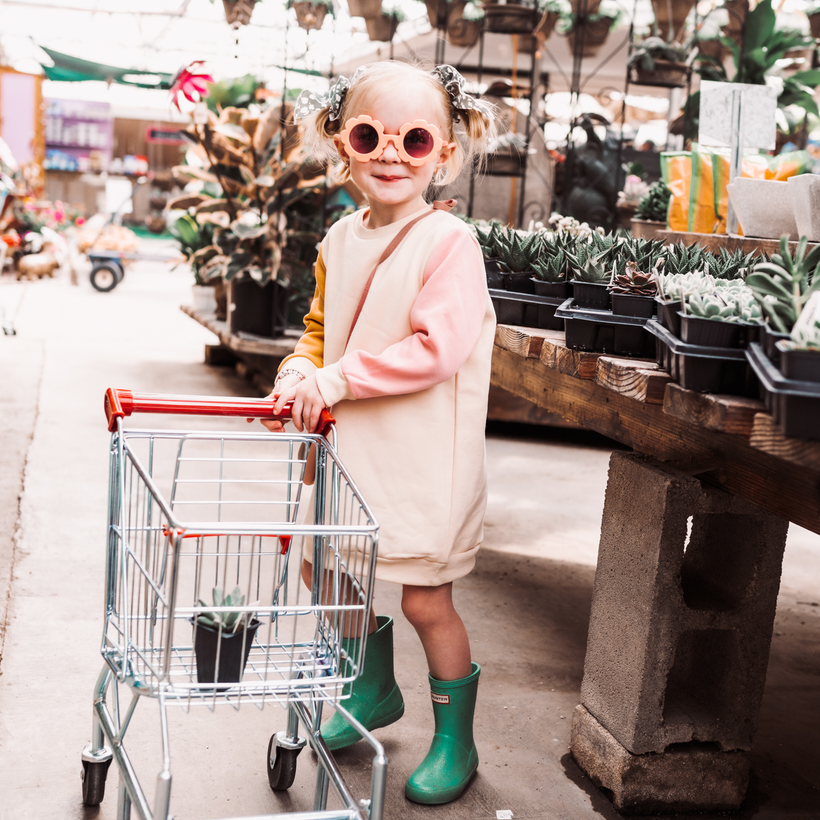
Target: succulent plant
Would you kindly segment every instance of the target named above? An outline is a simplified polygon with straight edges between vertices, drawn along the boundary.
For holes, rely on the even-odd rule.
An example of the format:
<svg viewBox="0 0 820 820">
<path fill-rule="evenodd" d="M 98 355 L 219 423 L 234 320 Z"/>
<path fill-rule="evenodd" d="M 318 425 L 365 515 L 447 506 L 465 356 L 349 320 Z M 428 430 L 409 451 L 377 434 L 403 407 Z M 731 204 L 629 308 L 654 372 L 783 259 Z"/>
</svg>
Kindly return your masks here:
<svg viewBox="0 0 820 820">
<path fill-rule="evenodd" d="M 541 255 L 532 262 L 532 269 L 537 279 L 547 282 L 559 282 L 566 281 L 572 268 L 569 255 L 560 247 L 551 243 L 545 243 L 544 250 Z"/>
<path fill-rule="evenodd" d="M 533 261 L 538 257 L 544 240 L 540 234 L 523 232 L 518 230 L 509 230 L 505 242 L 500 242 L 498 246 L 499 266 L 502 270 L 510 272 L 521 272 L 531 270 Z"/>
<path fill-rule="evenodd" d="M 679 241 L 675 246 L 668 247 L 663 263 L 663 272 L 668 275 L 682 275 L 703 270 L 706 264 L 711 261 L 712 255 L 700 244 L 687 245 Z"/>
<path fill-rule="evenodd" d="M 759 323 L 762 319 L 760 307 L 750 289 L 742 282 L 738 280 L 726 282 L 717 281 L 711 293 L 694 293 L 689 296 L 685 309 L 688 314 L 704 318 L 730 322 Z"/>
<path fill-rule="evenodd" d="M 820 322 L 816 322 L 812 325 L 798 325 L 792 329 L 790 340 L 785 342 L 785 346 L 790 349 L 799 350 L 810 350 L 820 352 Z"/>
<path fill-rule="evenodd" d="M 648 193 L 639 203 L 635 213 L 635 218 L 644 220 L 661 222 L 666 223 L 668 207 L 671 196 L 671 192 L 662 180 L 658 180 L 649 189 Z"/>
<path fill-rule="evenodd" d="M 718 255 L 709 254 L 713 258 L 710 263 L 709 272 L 717 279 L 740 279 L 744 277 L 755 261 L 755 253 L 744 254 L 741 250 L 730 251 L 722 247 Z"/>
<path fill-rule="evenodd" d="M 197 624 L 215 630 L 220 630 L 224 633 L 235 633 L 247 627 L 253 617 L 253 613 L 243 612 L 223 612 L 222 608 L 244 606 L 245 598 L 239 587 L 235 587 L 231 593 L 223 594 L 222 588 L 216 587 L 212 591 L 214 609 L 209 609 L 196 613 L 194 619 Z M 207 608 L 211 605 L 199 598 L 196 605 Z"/>
<path fill-rule="evenodd" d="M 614 293 L 648 296 L 653 296 L 657 293 L 658 287 L 657 271 L 647 273 L 639 271 L 634 263 L 627 262 L 624 273 L 616 275 L 612 281 L 611 290 Z"/>
<path fill-rule="evenodd" d="M 577 281 L 595 284 L 608 284 L 613 276 L 613 268 L 615 263 L 610 263 L 609 261 L 611 250 L 605 250 L 597 254 L 588 256 L 585 262 L 581 265 L 574 268 L 574 274 Z"/>
<path fill-rule="evenodd" d="M 506 229 L 499 220 L 493 220 L 485 226 L 478 224 L 474 225 L 476 236 L 485 259 L 489 259 L 498 257 L 499 253 L 498 249 L 501 244 L 506 242 Z"/>
<path fill-rule="evenodd" d="M 746 283 L 752 290 L 766 318 L 778 332 L 789 333 L 812 293 L 820 290 L 820 277 L 815 274 L 820 259 L 820 246 L 806 254 L 808 239 L 801 236 L 793 258 L 788 250 L 788 237 L 784 236 L 780 242 L 780 253 L 772 255 L 770 262 L 758 263 L 746 279 Z"/>
</svg>

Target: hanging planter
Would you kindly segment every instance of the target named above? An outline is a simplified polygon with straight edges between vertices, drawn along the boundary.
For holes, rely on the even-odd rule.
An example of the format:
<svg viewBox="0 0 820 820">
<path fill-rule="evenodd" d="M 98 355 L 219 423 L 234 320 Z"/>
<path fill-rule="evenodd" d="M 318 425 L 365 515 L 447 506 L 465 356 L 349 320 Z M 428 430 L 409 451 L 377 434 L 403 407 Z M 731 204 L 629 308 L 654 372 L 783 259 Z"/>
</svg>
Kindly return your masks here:
<svg viewBox="0 0 820 820">
<path fill-rule="evenodd" d="M 249 24 L 256 0 L 223 0 L 223 5 L 227 21 L 229 25 L 234 28 Z"/>
<path fill-rule="evenodd" d="M 583 12 L 588 16 L 596 14 L 600 5 L 601 0 L 588 0 L 585 5 Z M 571 6 L 573 14 L 577 15 L 581 13 L 582 9 L 583 0 L 571 0 Z"/>
<path fill-rule="evenodd" d="M 448 10 L 449 4 L 448 0 L 425 0 L 429 23 L 434 28 L 440 28 L 439 21 L 439 15 L 442 14 L 441 21 L 444 25 L 448 15 Z"/>
<path fill-rule="evenodd" d="M 324 20 L 329 8 L 327 4 L 310 2 L 310 0 L 303 0 L 300 2 L 294 2 L 289 5 L 295 10 L 298 24 L 303 29 L 308 31 L 321 29 Z"/>
<path fill-rule="evenodd" d="M 372 41 L 388 42 L 393 40 L 399 21 L 398 17 L 382 13 L 375 17 L 364 18 L 369 38 Z"/>
<path fill-rule="evenodd" d="M 497 3 L 484 3 L 483 7 L 485 15 L 485 26 L 488 31 L 497 33 L 520 34 L 531 35 L 540 19 L 538 11 L 533 7 L 510 3 L 501 4 Z"/>
<path fill-rule="evenodd" d="M 662 39 L 670 43 L 681 41 L 686 21 L 695 4 L 695 0 L 651 0 L 659 35 Z"/>
<path fill-rule="evenodd" d="M 470 47 L 478 41 L 482 28 L 482 19 L 469 20 L 464 18 L 464 12 L 467 2 L 454 2 L 447 11 L 446 34 L 447 39 L 453 46 L 464 47 Z"/>
<path fill-rule="evenodd" d="M 381 13 L 381 0 L 348 0 L 348 9 L 351 17 L 361 17 L 366 19 L 378 17 Z"/>
<path fill-rule="evenodd" d="M 639 85 L 672 88 L 684 88 L 688 78 L 688 65 L 684 63 L 655 59 L 653 71 L 649 71 L 639 64 L 630 65 L 630 82 Z"/>
<path fill-rule="evenodd" d="M 571 40 L 573 54 L 576 50 L 578 38 L 582 38 L 582 56 L 587 57 L 594 57 L 605 42 L 616 19 L 606 16 L 589 17 L 582 25 L 579 21 L 574 22 L 569 34 Z"/>
<path fill-rule="evenodd" d="M 819 12 L 808 15 L 811 36 L 816 40 L 820 39 L 820 12 Z"/>
</svg>

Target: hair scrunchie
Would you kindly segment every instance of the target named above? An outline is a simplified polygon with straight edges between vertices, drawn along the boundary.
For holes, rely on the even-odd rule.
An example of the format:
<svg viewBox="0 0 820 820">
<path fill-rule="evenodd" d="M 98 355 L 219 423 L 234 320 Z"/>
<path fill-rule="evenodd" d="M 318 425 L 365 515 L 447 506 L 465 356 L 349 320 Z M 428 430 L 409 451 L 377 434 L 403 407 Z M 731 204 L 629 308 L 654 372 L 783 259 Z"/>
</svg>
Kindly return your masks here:
<svg viewBox="0 0 820 820">
<path fill-rule="evenodd" d="M 491 120 L 495 118 L 490 106 L 465 92 L 466 79 L 451 65 L 439 65 L 434 68 L 432 73 L 437 77 L 450 97 L 454 107 L 459 110 L 476 109 Z"/>
<path fill-rule="evenodd" d="M 339 117 L 345 96 L 352 83 L 344 76 L 339 76 L 325 93 L 304 89 L 296 100 L 293 119 L 298 120 L 325 108 L 329 109 L 328 119 L 335 122 Z"/>
</svg>

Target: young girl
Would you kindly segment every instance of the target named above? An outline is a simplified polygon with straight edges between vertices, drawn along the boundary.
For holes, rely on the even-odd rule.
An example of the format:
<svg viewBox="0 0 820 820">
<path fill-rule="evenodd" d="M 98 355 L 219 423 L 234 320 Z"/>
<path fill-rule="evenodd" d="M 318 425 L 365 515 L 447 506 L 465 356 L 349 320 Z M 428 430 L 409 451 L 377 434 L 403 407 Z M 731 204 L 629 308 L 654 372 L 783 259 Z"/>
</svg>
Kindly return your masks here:
<svg viewBox="0 0 820 820">
<path fill-rule="evenodd" d="M 427 657 L 436 729 L 430 751 L 406 783 L 406 796 L 417 803 L 442 804 L 460 797 L 478 766 L 472 724 L 480 666 L 471 660 L 468 634 L 452 602 L 452 583 L 471 571 L 482 537 L 486 497 L 484 432 L 495 323 L 480 250 L 469 228 L 455 217 L 428 205 L 423 196 L 432 183 L 448 184 L 485 145 L 493 130 L 492 108 L 464 93 L 464 78 L 448 65 L 429 72 L 403 63 L 383 62 L 360 68 L 350 82 L 340 77 L 326 97 L 305 91 L 296 103 L 296 116 L 306 118 L 305 142 L 314 155 L 325 159 L 337 154 L 344 164 L 344 179 L 350 178 L 366 196 L 369 207 L 335 223 L 322 242 L 316 266 L 316 292 L 295 353 L 282 363 L 273 393 L 277 411 L 292 400 L 294 427 L 314 431 L 322 407 L 330 406 L 343 434 L 341 455 L 380 525 L 376 578 L 402 584 L 402 611 L 418 634 Z M 345 705 L 370 730 L 399 720 L 405 707 L 393 674 L 392 618 L 371 618 L 365 666 Z M 349 747 L 361 737 L 336 713 L 321 729 L 330 749 Z M 268 430 L 282 430 L 281 422 L 266 422 Z M 310 580 L 311 565 L 306 563 L 302 575 Z"/>
</svg>

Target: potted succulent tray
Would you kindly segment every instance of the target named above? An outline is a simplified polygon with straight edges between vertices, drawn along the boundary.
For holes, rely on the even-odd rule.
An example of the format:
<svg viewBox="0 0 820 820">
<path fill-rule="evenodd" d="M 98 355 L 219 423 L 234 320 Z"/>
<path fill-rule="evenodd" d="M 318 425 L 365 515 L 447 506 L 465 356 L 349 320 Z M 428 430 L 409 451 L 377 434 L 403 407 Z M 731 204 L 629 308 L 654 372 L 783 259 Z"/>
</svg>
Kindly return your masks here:
<svg viewBox="0 0 820 820">
<path fill-rule="evenodd" d="M 231 593 L 225 594 L 219 587 L 212 590 L 213 606 L 200 599 L 196 603 L 201 608 L 193 618 L 193 645 L 196 662 L 197 681 L 201 684 L 227 684 L 214 688 L 223 689 L 241 681 L 255 635 L 260 623 L 250 612 L 226 611 L 230 608 L 244 606 L 245 598 L 238 586 Z"/>
<path fill-rule="evenodd" d="M 653 318 L 647 322 L 645 329 L 655 340 L 655 353 L 657 364 L 685 389 L 702 392 L 754 397 L 758 396 L 758 389 L 746 359 L 746 351 L 741 348 L 721 347 L 686 343 Z"/>
<path fill-rule="evenodd" d="M 803 381 L 785 377 L 777 366 L 773 364 L 760 345 L 752 342 L 745 352 L 749 363 L 759 382 L 761 394 L 768 409 L 785 436 L 820 440 L 820 381 Z M 820 358 L 820 353 L 815 354 Z"/>
<path fill-rule="evenodd" d="M 574 297 L 569 297 L 556 309 L 555 316 L 564 320 L 567 347 L 577 350 L 609 353 L 616 355 L 644 358 L 651 358 L 655 350 L 654 342 L 644 330 L 649 319 L 645 316 L 627 315 L 619 315 L 610 310 L 584 307 L 579 305 Z"/>
<path fill-rule="evenodd" d="M 496 314 L 498 324 L 515 325 L 543 329 L 563 330 L 564 326 L 563 320 L 556 317 L 557 308 L 566 300 L 563 296 L 542 296 L 531 293 L 526 293 L 490 288 L 489 291 Z"/>
</svg>

